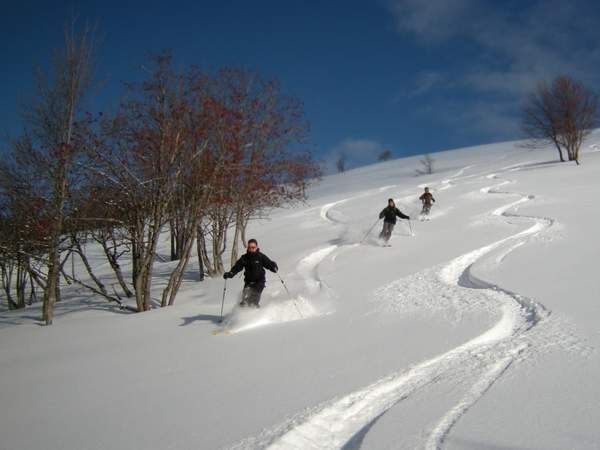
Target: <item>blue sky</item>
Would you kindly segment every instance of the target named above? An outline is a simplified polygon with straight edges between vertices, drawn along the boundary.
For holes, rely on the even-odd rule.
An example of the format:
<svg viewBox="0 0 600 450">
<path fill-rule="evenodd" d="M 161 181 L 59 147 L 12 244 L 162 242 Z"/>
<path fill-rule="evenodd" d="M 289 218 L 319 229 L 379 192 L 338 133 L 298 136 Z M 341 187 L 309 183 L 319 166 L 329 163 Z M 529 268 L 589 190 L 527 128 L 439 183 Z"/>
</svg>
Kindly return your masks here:
<svg viewBox="0 0 600 450">
<path fill-rule="evenodd" d="M 178 64 L 193 64 L 212 70 L 224 65 L 243 67 L 280 80 L 285 92 L 301 99 L 312 128 L 311 139 L 315 155 L 327 161 L 344 151 L 354 166 L 371 162 L 385 148 L 397 155 L 417 154 L 520 137 L 519 112 L 522 99 L 540 79 L 547 79 L 564 72 L 600 91 L 600 1 L 375 0 L 287 1 L 121 1 L 39 2 L 25 0 L 4 6 L 0 24 L 0 49 L 4 59 L 0 73 L 0 132 L 19 133 L 18 105 L 33 88 L 32 68 L 35 64 L 46 65 L 53 48 L 60 47 L 64 22 L 72 13 L 98 24 L 99 47 L 97 79 L 102 81 L 96 106 L 105 110 L 118 102 L 122 82 L 134 79 L 147 52 L 172 48 Z"/>
</svg>

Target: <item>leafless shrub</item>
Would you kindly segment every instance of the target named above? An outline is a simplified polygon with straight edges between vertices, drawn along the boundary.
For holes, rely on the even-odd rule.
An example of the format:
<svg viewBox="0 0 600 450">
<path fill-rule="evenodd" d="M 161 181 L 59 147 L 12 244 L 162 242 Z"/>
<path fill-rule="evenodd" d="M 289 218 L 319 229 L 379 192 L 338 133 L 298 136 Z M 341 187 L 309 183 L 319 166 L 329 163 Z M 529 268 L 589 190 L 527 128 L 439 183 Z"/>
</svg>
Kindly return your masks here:
<svg viewBox="0 0 600 450">
<path fill-rule="evenodd" d="M 346 171 L 347 158 L 345 154 L 340 154 L 337 159 L 336 162 L 336 168 L 338 172 L 338 173 L 342 173 Z"/>
<path fill-rule="evenodd" d="M 379 154 L 377 160 L 380 162 L 387 161 L 391 159 L 392 158 L 392 154 L 391 150 L 387 149 L 385 150 Z"/>
<path fill-rule="evenodd" d="M 418 175 L 430 174 L 434 173 L 434 163 L 435 161 L 433 157 L 432 158 L 430 154 L 425 154 L 421 160 L 419 161 L 422 166 L 422 167 L 415 170 L 417 176 Z"/>
<path fill-rule="evenodd" d="M 588 89 L 580 82 L 564 75 L 555 78 L 550 85 L 544 81 L 540 82 L 535 91 L 529 95 L 523 108 L 522 123 L 523 130 L 530 139 L 529 146 L 544 146 L 550 144 L 554 145 L 558 151 L 560 160 L 565 161 L 562 150 L 565 150 L 569 161 L 574 161 L 579 165 L 579 151 L 584 140 L 598 123 L 597 119 L 598 99 L 597 95 Z"/>
</svg>

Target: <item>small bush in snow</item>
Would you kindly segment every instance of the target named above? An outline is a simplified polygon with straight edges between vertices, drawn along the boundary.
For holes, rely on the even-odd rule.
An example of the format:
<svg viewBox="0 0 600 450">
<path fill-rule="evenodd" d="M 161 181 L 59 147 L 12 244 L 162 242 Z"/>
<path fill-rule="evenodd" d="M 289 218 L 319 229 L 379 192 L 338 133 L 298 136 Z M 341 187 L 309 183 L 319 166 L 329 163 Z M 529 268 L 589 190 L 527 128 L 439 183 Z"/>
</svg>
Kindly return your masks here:
<svg viewBox="0 0 600 450">
<path fill-rule="evenodd" d="M 379 154 L 378 158 L 377 158 L 379 162 L 390 160 L 392 156 L 392 152 L 388 149 L 386 150 L 383 151 L 383 152 Z"/>
<path fill-rule="evenodd" d="M 598 101 L 597 95 L 585 87 L 582 83 L 567 76 L 559 76 L 553 80 L 551 85 L 544 81 L 540 82 L 534 92 L 530 94 L 525 103 L 523 110 L 522 127 L 526 135 L 531 139 L 529 146 L 544 146 L 550 144 L 556 146 L 561 161 L 565 161 L 563 155 L 563 149 L 567 152 L 568 159 L 579 164 L 579 150 L 583 141 L 598 123 L 597 117 Z"/>
<path fill-rule="evenodd" d="M 423 158 L 419 161 L 423 167 L 416 169 L 416 175 L 419 175 L 430 174 L 434 173 L 434 158 L 430 156 L 432 155 L 426 154 L 425 154 Z"/>
</svg>

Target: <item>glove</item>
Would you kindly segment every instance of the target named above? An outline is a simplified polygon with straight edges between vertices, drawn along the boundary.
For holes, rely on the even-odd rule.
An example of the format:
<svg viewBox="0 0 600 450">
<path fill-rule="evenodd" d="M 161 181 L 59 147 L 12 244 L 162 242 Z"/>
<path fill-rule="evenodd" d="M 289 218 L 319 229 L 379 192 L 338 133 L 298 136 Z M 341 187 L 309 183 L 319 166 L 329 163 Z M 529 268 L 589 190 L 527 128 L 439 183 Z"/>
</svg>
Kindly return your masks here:
<svg viewBox="0 0 600 450">
<path fill-rule="evenodd" d="M 407 220 L 410 220 L 410 216 L 407 216 Z"/>
<path fill-rule="evenodd" d="M 233 278 L 234 275 L 230 272 L 226 272 L 223 274 L 223 278 L 226 279 Z"/>
<path fill-rule="evenodd" d="M 278 267 L 276 263 L 274 263 L 273 272 L 276 273 L 278 272 Z"/>
</svg>

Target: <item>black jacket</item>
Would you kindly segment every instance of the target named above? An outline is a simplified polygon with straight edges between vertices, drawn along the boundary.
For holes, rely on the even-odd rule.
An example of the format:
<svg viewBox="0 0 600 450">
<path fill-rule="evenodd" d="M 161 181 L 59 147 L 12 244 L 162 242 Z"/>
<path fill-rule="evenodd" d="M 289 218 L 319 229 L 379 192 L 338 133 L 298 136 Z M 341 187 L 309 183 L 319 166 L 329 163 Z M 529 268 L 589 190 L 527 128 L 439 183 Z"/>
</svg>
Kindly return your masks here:
<svg viewBox="0 0 600 450">
<path fill-rule="evenodd" d="M 273 272 L 278 270 L 277 264 L 259 251 L 254 252 L 247 252 L 239 258 L 230 271 L 232 275 L 239 273 L 243 268 L 244 272 L 244 278 L 245 284 L 255 284 L 264 285 L 266 281 L 265 274 L 265 268 Z"/>
<path fill-rule="evenodd" d="M 403 219 L 409 219 L 409 216 L 402 213 L 399 209 L 395 207 L 388 206 L 382 210 L 379 216 L 380 219 L 384 217 L 384 221 L 389 223 L 396 224 L 396 217 L 399 217 Z"/>
</svg>

